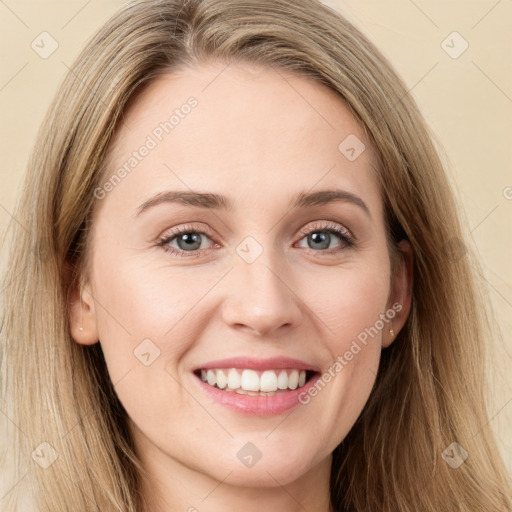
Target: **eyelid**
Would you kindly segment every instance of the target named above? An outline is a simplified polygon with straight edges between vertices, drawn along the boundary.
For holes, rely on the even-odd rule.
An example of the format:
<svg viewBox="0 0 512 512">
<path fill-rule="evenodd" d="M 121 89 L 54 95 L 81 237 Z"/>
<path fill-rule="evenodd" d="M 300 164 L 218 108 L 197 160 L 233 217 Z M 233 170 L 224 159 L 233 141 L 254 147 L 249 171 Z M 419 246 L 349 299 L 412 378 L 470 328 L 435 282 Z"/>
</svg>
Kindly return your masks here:
<svg viewBox="0 0 512 512">
<path fill-rule="evenodd" d="M 157 238 L 160 240 L 168 238 L 184 233 L 191 232 L 195 232 L 206 235 L 210 237 L 213 236 L 213 232 L 206 224 L 202 224 L 186 223 L 167 230 L 161 235 Z"/>
<path fill-rule="evenodd" d="M 315 221 L 311 224 L 307 225 L 306 229 L 301 229 L 299 232 L 305 236 L 306 236 L 316 231 L 329 231 L 331 230 L 337 233 L 341 233 L 345 236 L 352 241 L 356 242 L 356 239 L 350 230 L 341 224 L 337 223 L 337 222 L 325 220 L 326 221 Z"/>
</svg>

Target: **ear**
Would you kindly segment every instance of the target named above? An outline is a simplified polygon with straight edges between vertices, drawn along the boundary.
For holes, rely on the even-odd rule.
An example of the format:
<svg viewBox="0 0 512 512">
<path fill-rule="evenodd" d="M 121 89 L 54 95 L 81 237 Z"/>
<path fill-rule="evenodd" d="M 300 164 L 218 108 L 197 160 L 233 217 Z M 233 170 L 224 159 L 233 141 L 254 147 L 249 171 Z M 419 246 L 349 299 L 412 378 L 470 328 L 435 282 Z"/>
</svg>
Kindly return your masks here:
<svg viewBox="0 0 512 512">
<path fill-rule="evenodd" d="M 403 327 L 409 315 L 411 307 L 413 283 L 414 279 L 413 271 L 414 265 L 414 255 L 410 243 L 406 240 L 402 240 L 397 244 L 398 252 L 396 264 L 392 270 L 390 290 L 387 307 L 396 312 L 395 316 L 387 325 L 383 332 L 382 341 L 382 348 L 387 348 L 396 338 L 399 332 Z M 393 334 L 389 331 L 392 330 Z"/>
<path fill-rule="evenodd" d="M 78 343 L 84 345 L 93 345 L 99 341 L 97 326 L 95 306 L 94 299 L 89 291 L 89 287 L 87 283 L 82 283 L 80 279 L 76 279 L 71 286 L 69 297 L 69 318 L 71 333 L 74 340 Z"/>
</svg>

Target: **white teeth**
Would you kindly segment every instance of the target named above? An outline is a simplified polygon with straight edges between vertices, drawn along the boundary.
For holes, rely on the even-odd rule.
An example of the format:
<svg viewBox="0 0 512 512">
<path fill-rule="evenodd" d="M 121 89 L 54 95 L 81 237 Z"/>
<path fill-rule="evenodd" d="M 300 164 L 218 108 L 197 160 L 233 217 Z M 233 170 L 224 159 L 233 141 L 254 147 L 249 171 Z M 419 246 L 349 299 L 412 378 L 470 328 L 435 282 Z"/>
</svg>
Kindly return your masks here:
<svg viewBox="0 0 512 512">
<path fill-rule="evenodd" d="M 208 370 L 207 373 L 207 380 L 208 384 L 212 386 L 216 384 L 216 373 L 212 370 Z"/>
<path fill-rule="evenodd" d="M 297 370 L 293 370 L 288 377 L 288 387 L 293 390 L 297 388 L 299 379 L 299 373 Z"/>
<path fill-rule="evenodd" d="M 259 377 L 257 372 L 253 370 L 243 370 L 241 377 L 241 389 L 248 391 L 259 391 Z"/>
<path fill-rule="evenodd" d="M 240 369 L 232 368 L 230 369 L 215 369 L 201 370 L 201 379 L 206 382 L 211 386 L 215 386 L 226 391 L 236 392 L 240 394 L 273 396 L 276 391 L 293 390 L 304 385 L 306 381 L 306 370 L 273 370 L 257 371 L 250 369 Z"/>
<path fill-rule="evenodd" d="M 288 376 L 286 371 L 282 370 L 279 374 L 277 381 L 277 385 L 278 389 L 283 390 L 288 388 Z"/>
<path fill-rule="evenodd" d="M 240 375 L 236 369 L 233 368 L 229 370 L 228 375 L 228 387 L 234 390 L 240 388 L 241 381 L 240 376 Z"/>
<path fill-rule="evenodd" d="M 222 389 L 226 388 L 228 381 L 226 376 L 222 370 L 218 370 L 216 373 L 217 382 L 217 386 L 221 389 Z"/>
<path fill-rule="evenodd" d="M 261 376 L 259 384 L 259 390 L 266 392 L 272 392 L 277 390 L 277 377 L 275 371 L 264 371 Z"/>
</svg>

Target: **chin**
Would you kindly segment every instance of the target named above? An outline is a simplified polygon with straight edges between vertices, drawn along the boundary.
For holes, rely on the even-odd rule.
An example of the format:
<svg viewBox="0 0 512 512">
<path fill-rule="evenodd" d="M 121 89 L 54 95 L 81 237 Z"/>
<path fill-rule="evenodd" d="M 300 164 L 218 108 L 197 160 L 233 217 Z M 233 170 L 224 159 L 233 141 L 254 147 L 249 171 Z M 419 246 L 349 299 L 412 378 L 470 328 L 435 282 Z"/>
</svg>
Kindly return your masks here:
<svg viewBox="0 0 512 512">
<path fill-rule="evenodd" d="M 228 473 L 227 483 L 238 486 L 255 487 L 261 486 L 268 487 L 275 487 L 288 484 L 298 479 L 314 468 L 317 462 L 304 454 L 303 450 L 298 450 L 288 445 L 278 452 L 268 447 L 269 454 L 263 449 L 258 453 L 253 445 L 246 443 L 232 452 L 227 453 L 222 457 L 213 461 L 206 472 L 219 481 L 223 481 Z"/>
</svg>

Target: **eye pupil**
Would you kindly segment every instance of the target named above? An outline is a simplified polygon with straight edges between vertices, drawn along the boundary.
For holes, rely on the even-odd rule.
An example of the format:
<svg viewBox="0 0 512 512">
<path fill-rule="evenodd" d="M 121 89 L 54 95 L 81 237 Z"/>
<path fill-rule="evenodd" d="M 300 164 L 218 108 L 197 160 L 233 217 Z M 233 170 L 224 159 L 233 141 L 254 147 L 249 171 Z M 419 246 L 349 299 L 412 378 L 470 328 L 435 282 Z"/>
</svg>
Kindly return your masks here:
<svg viewBox="0 0 512 512">
<path fill-rule="evenodd" d="M 325 233 L 319 232 L 314 232 L 309 235 L 310 239 L 315 243 L 320 243 L 321 245 L 320 247 L 316 246 L 312 247 L 308 242 L 309 247 L 312 248 L 318 249 L 319 248 L 324 249 L 329 247 L 330 243 L 330 234 L 323 232 Z"/>
<path fill-rule="evenodd" d="M 199 249 L 200 245 L 201 245 L 200 234 L 194 233 L 184 233 L 177 239 L 178 245 L 183 250 L 190 250 Z M 181 242 L 184 242 L 185 245 L 182 246 Z"/>
</svg>

